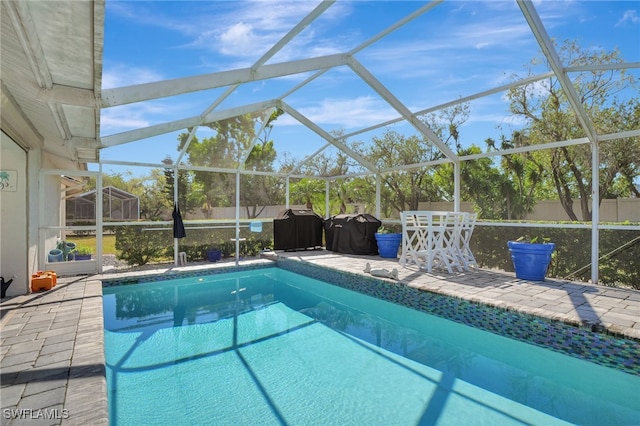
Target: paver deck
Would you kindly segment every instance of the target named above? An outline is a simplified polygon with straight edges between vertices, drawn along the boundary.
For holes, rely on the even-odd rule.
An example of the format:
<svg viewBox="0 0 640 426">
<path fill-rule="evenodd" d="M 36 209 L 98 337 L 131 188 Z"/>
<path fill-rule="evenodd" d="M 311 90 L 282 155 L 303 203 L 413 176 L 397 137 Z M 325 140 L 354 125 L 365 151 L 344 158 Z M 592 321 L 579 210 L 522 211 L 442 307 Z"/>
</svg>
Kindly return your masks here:
<svg viewBox="0 0 640 426">
<path fill-rule="evenodd" d="M 0 362 L 2 425 L 40 424 L 85 425 L 108 424 L 108 414 L 104 358 L 102 295 L 101 279 L 116 277 L 112 274 L 93 276 L 59 278 L 57 287 L 46 292 L 5 299 L 1 304 L 0 336 L 1 342 Z M 640 340 L 640 291 L 618 289 L 550 279 L 543 282 L 532 282 L 516 279 L 512 273 L 481 270 L 452 274 L 427 274 L 414 267 L 401 267 L 396 261 L 375 256 L 352 256 L 320 250 L 299 252 L 279 252 L 271 254 L 325 267 L 362 275 L 367 261 L 373 268 L 398 269 L 399 282 L 415 288 L 579 325 L 594 324 L 616 334 Z M 225 266 L 223 264 L 168 267 L 159 270 L 131 272 L 127 275 L 189 270 Z"/>
<path fill-rule="evenodd" d="M 605 328 L 611 333 L 634 339 L 640 340 L 640 291 L 600 286 L 584 283 L 550 279 L 540 282 L 516 279 L 514 274 L 500 271 L 474 270 L 469 272 L 449 274 L 445 272 L 428 274 L 420 270 L 413 264 L 405 267 L 398 264 L 397 260 L 375 257 L 375 266 L 371 256 L 348 255 L 325 251 L 308 251 L 306 252 L 279 252 L 278 256 L 309 262 L 323 267 L 336 269 L 353 273 L 362 273 L 367 262 L 372 263 L 372 268 L 397 269 L 399 281 L 409 286 L 423 290 L 552 319 L 576 325 L 595 324 Z"/>
</svg>

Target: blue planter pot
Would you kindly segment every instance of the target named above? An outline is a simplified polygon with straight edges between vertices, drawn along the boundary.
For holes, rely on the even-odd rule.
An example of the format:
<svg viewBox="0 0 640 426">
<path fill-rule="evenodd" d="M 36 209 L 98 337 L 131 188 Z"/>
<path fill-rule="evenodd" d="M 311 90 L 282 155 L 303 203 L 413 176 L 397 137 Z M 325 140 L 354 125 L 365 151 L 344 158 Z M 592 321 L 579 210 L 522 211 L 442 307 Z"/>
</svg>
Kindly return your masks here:
<svg viewBox="0 0 640 426">
<path fill-rule="evenodd" d="M 220 260 L 221 260 L 221 251 L 219 250 L 208 250 L 207 253 L 207 257 L 208 261 L 213 262 Z"/>
<path fill-rule="evenodd" d="M 49 263 L 56 262 L 62 262 L 63 260 L 63 251 L 59 249 L 53 249 L 49 251 L 48 256 L 48 261 Z"/>
<path fill-rule="evenodd" d="M 378 247 L 379 255 L 384 258 L 397 258 L 398 252 L 402 238 L 402 234 L 399 233 L 395 234 L 385 234 L 375 233 L 375 237 L 377 242 Z"/>
<path fill-rule="evenodd" d="M 66 259 L 63 259 L 69 261 L 74 260 L 75 256 L 74 252 L 77 246 L 76 243 L 72 242 L 66 242 L 65 245 L 65 249 L 64 251 Z"/>
<path fill-rule="evenodd" d="M 509 241 L 508 245 L 511 255 L 515 272 L 517 278 L 536 281 L 544 281 L 551 258 L 552 253 L 555 248 L 555 243 L 537 244 L 523 242 Z"/>
</svg>

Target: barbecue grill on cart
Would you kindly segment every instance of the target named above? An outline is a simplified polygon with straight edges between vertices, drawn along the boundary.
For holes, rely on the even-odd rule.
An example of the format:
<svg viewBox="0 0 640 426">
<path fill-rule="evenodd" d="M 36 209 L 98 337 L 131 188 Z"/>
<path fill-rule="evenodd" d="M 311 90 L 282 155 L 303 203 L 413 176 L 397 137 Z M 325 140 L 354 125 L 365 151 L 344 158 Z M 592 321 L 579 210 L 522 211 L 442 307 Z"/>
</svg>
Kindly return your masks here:
<svg viewBox="0 0 640 426">
<path fill-rule="evenodd" d="M 311 210 L 297 209 L 288 209 L 279 213 L 273 222 L 274 234 L 274 250 L 297 250 L 314 249 L 322 247 L 323 243 L 323 219 Z"/>
<path fill-rule="evenodd" d="M 375 237 L 375 233 L 381 225 L 381 221 L 369 214 L 343 214 L 331 217 L 325 220 L 324 224 L 326 243 L 326 249 L 331 251 L 348 254 L 369 255 L 378 255 L 378 247 Z"/>
</svg>

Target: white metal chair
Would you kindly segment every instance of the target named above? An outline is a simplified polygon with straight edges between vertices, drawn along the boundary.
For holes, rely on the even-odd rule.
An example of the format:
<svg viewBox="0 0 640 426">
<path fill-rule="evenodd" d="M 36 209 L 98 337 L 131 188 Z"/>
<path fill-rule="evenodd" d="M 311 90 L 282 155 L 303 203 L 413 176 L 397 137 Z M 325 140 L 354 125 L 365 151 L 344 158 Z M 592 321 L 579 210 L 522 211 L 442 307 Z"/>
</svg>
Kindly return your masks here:
<svg viewBox="0 0 640 426">
<path fill-rule="evenodd" d="M 432 232 L 435 238 L 432 253 L 431 268 L 436 267 L 446 268 L 449 273 L 453 273 L 453 267 L 462 272 L 464 269 L 458 249 L 460 242 L 462 225 L 464 218 L 463 214 L 459 213 L 448 212 L 442 217 L 438 225 L 432 223 Z"/>
<path fill-rule="evenodd" d="M 406 211 L 401 213 L 403 231 L 402 232 L 402 252 L 399 263 L 405 266 L 410 263 L 416 264 L 419 268 L 431 273 L 434 268 L 445 268 L 449 273 L 453 273 L 453 268 L 463 271 L 463 265 L 459 252 L 462 224 L 464 217 L 461 213 L 456 213 L 433 211 Z"/>
<path fill-rule="evenodd" d="M 416 249 L 415 256 L 420 267 L 430 273 L 433 271 L 433 267 L 442 260 L 441 255 L 442 240 L 444 219 L 446 216 L 446 212 L 428 211 L 430 212 L 416 212 L 416 221 L 420 230 L 419 235 L 419 245 Z"/>
<path fill-rule="evenodd" d="M 421 268 L 428 265 L 430 257 L 430 248 L 433 247 L 433 237 L 429 231 L 431 220 L 431 212 L 421 211 L 405 211 L 401 213 L 403 230 L 402 237 L 402 252 L 400 258 L 400 264 L 404 265 L 411 263 L 418 265 Z"/>
<path fill-rule="evenodd" d="M 402 233 L 402 248 L 399 263 L 405 266 L 410 263 L 417 263 L 418 261 L 416 253 L 420 246 L 421 234 L 417 220 L 416 213 L 419 212 L 409 211 L 401 211 Z"/>
<path fill-rule="evenodd" d="M 458 248 L 460 257 L 466 271 L 473 267 L 478 268 L 478 264 L 470 248 L 470 241 L 477 219 L 477 213 L 464 213 L 465 217 L 460 231 L 460 244 Z"/>
</svg>

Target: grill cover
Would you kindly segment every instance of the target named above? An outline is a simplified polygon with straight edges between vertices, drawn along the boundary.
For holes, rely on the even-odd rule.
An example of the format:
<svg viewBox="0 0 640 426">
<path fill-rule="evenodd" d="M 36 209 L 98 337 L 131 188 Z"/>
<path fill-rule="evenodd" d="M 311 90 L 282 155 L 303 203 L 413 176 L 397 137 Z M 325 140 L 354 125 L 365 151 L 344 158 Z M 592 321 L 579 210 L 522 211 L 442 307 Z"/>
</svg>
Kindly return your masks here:
<svg viewBox="0 0 640 426">
<path fill-rule="evenodd" d="M 274 250 L 290 250 L 314 248 L 322 246 L 323 219 L 311 210 L 293 209 L 288 209 L 279 213 L 273 221 L 274 235 Z"/>
<path fill-rule="evenodd" d="M 344 214 L 331 217 L 324 222 L 325 235 L 326 241 L 326 249 L 331 251 L 348 254 L 369 255 L 378 255 L 378 249 L 375 237 L 375 233 L 381 225 L 381 221 L 369 214 Z"/>
</svg>

